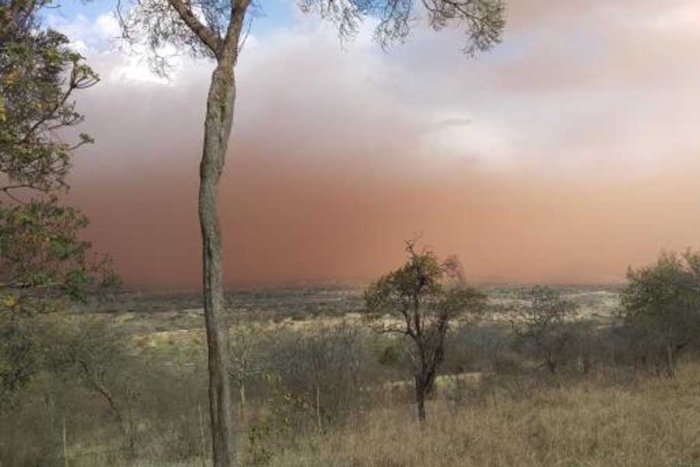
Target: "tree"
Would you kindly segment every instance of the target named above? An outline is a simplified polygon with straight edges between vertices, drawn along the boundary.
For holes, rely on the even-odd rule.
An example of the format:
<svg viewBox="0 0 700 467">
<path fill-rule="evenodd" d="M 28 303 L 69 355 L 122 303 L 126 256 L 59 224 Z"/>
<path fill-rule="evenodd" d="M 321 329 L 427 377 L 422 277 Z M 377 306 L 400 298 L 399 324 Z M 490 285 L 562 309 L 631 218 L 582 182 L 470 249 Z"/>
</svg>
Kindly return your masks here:
<svg viewBox="0 0 700 467">
<path fill-rule="evenodd" d="M 162 51 L 165 44 L 174 45 L 177 50 L 186 50 L 195 56 L 213 59 L 215 63 L 208 94 L 204 127 L 204 139 L 200 170 L 199 213 L 203 250 L 203 279 L 204 307 L 210 374 L 210 405 L 213 439 L 212 447 L 215 466 L 230 466 L 233 461 L 231 446 L 232 427 L 230 406 L 231 400 L 224 339 L 225 335 L 219 322 L 224 303 L 222 260 L 222 245 L 218 214 L 218 184 L 223 170 L 231 132 L 236 91 L 234 68 L 244 41 L 244 22 L 254 14 L 255 4 L 250 0 L 133 0 L 132 4 L 117 9 L 125 38 L 137 43 L 143 41 L 147 44 L 155 69 L 164 72 L 169 67 Z M 356 34 L 363 17 L 376 18 L 375 37 L 382 47 L 407 38 L 417 8 L 413 0 L 302 0 L 301 10 L 317 13 L 337 26 L 341 40 L 350 39 Z M 503 0 L 422 0 L 429 24 L 436 30 L 452 25 L 464 26 L 467 39 L 463 49 L 469 54 L 487 50 L 499 42 L 505 20 Z"/>
<path fill-rule="evenodd" d="M 240 323 L 234 330 L 234 334 L 231 339 L 231 345 L 229 347 L 229 368 L 230 376 L 238 386 L 239 394 L 239 407 L 240 419 L 242 424 L 246 424 L 246 391 L 247 385 L 250 379 L 262 373 L 264 368 L 260 352 L 261 343 L 264 342 L 264 329 L 257 323 L 244 324 Z"/>
<path fill-rule="evenodd" d="M 135 442 L 134 423 L 131 412 L 131 405 L 135 397 L 133 379 L 126 373 L 127 369 L 132 372 L 136 369 L 126 344 L 128 337 L 125 333 L 114 328 L 104 318 L 95 316 L 87 318 L 82 316 L 77 319 L 64 317 L 43 326 L 42 345 L 41 351 L 47 368 L 61 377 L 75 381 L 104 400 L 127 445 L 129 455 L 133 457 L 135 453 Z"/>
<path fill-rule="evenodd" d="M 36 367 L 32 326 L 26 319 L 36 313 L 61 309 L 66 298 L 80 298 L 86 287 L 98 284 L 113 284 L 118 281 L 112 272 L 109 258 L 90 255 L 91 244 L 80 238 L 79 233 L 88 224 L 85 216 L 75 209 L 59 204 L 59 195 L 69 189 L 65 179 L 69 171 L 74 150 L 93 141 L 88 135 L 80 134 L 73 143 L 66 132 L 84 120 L 72 100 L 73 93 L 96 84 L 99 78 L 83 61 L 83 57 L 70 49 L 67 37 L 53 30 L 43 28 L 39 20 L 41 10 L 50 4 L 50 0 L 8 0 L 0 3 L 0 168 L 0 317 L 0 334 L 3 338 L 0 347 L 0 392 L 9 396 L 27 382 Z"/>
<path fill-rule="evenodd" d="M 559 291 L 551 288 L 538 286 L 522 291 L 523 304 L 516 308 L 516 319 L 512 321 L 513 328 L 517 336 L 533 343 L 543 363 L 552 374 L 556 374 L 566 350 L 574 344 L 575 334 L 572 320 L 576 314 L 577 306 L 575 302 L 564 299 Z"/>
<path fill-rule="evenodd" d="M 2 91 L 0 98 L 0 171 L 5 176 L 0 190 L 9 196 L 16 192 L 38 191 L 42 193 L 49 193 L 68 188 L 65 178 L 71 168 L 71 158 L 75 149 L 93 141 L 88 135 L 80 134 L 74 143 L 66 143 L 59 133 L 82 122 L 84 117 L 75 110 L 75 103 L 71 99 L 75 91 L 86 89 L 97 83 L 99 78 L 83 61 L 83 57 L 68 47 L 69 41 L 66 36 L 50 29 L 42 29 L 39 20 L 39 12 L 52 2 L 48 0 L 10 0 L 0 4 L 0 84 Z"/>
<path fill-rule="evenodd" d="M 289 402 L 286 407 L 281 407 L 285 416 L 279 418 L 290 419 L 294 429 L 301 430 L 304 425 L 302 421 L 310 422 L 317 432 L 322 432 L 332 424 L 344 419 L 361 394 L 361 388 L 369 383 L 368 375 L 372 366 L 367 364 L 371 358 L 369 349 L 362 340 L 361 328 L 345 323 L 337 325 L 316 325 L 303 334 L 295 331 L 279 332 L 268 351 L 269 370 L 279 378 L 277 382 L 283 390 Z M 293 415 L 301 415 L 300 419 Z"/>
<path fill-rule="evenodd" d="M 474 288 L 467 286 L 461 266 L 454 256 L 441 263 L 432 251 L 416 252 L 415 242 L 407 242 L 408 260 L 404 266 L 382 277 L 365 291 L 365 313 L 375 329 L 382 333 L 395 333 L 410 339 L 413 348 L 410 356 L 415 384 L 416 400 L 420 422 L 426 421 L 425 398 L 433 389 L 437 373 L 445 357 L 447 333 L 453 320 L 474 323 L 480 319 L 485 309 L 485 296 Z"/>
<path fill-rule="evenodd" d="M 655 264 L 634 270 L 630 268 L 627 275 L 629 282 L 622 294 L 622 318 L 640 347 L 655 360 L 658 369 L 670 378 L 674 377 L 677 358 L 681 351 L 694 341 L 700 330 L 700 253 L 688 251 L 684 254 L 662 253 Z"/>
</svg>

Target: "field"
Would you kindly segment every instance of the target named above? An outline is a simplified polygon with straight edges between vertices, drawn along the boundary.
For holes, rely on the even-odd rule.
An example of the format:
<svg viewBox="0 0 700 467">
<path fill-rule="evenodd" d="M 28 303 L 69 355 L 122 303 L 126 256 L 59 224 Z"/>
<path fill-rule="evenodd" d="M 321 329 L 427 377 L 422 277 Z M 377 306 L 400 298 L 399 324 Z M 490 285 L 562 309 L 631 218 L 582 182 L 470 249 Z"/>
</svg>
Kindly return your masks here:
<svg viewBox="0 0 700 467">
<path fill-rule="evenodd" d="M 429 402 L 427 425 L 417 423 L 410 376 L 401 339 L 371 332 L 362 318 L 362 287 L 333 287 L 270 289 L 237 292 L 230 298 L 226 317 L 231 329 L 239 455 L 244 465 L 295 466 L 563 466 L 700 466 L 700 367 L 691 357 L 682 363 L 676 381 L 668 381 L 619 360 L 608 332 L 620 303 L 618 287 L 559 287 L 563 296 L 578 303 L 578 321 L 593 323 L 597 339 L 588 351 L 594 363 L 591 370 L 581 371 L 581 353 L 572 354 L 555 376 L 542 370 L 532 353 L 514 340 L 505 310 L 521 299 L 515 287 L 486 287 L 489 311 L 480 326 L 464 327 L 452 322 L 449 352 Z M 196 295 L 123 294 L 74 308 L 68 315 L 46 317 L 46 326 L 62 330 L 58 340 L 74 343 L 66 347 L 88 357 L 93 373 L 78 372 L 76 379 L 47 375 L 32 385 L 24 402 L 3 418 L 0 433 L 0 465 L 62 465 L 65 457 L 69 465 L 208 466 L 208 420 L 206 390 L 206 361 L 202 313 Z"/>
<path fill-rule="evenodd" d="M 271 465 L 282 467 L 307 467 L 336 466 L 340 467 L 499 466 L 595 466 L 673 467 L 700 466 L 700 366 L 686 366 L 674 384 L 664 381 L 631 381 L 624 384 L 609 375 L 590 382 L 569 383 L 564 387 L 529 388 L 517 383 L 512 387 L 496 387 L 481 396 L 463 400 L 457 408 L 444 399 L 433 402 L 433 415 L 424 429 L 414 422 L 409 411 L 397 409 L 375 411 L 366 420 L 326 436 L 311 437 L 293 448 L 276 455 Z"/>
<path fill-rule="evenodd" d="M 240 291 L 227 294 L 227 318 L 230 323 L 258 323 L 268 328 L 303 329 L 322 324 L 335 324 L 346 321 L 359 324 L 361 320 L 360 311 L 363 305 L 363 286 L 335 286 L 334 287 L 272 288 Z M 137 339 L 158 340 L 172 336 L 203 333 L 203 320 L 200 295 L 190 293 L 152 294 L 140 293 L 124 293 L 82 305 L 75 305 L 72 311 L 76 313 L 97 313 L 109 318 L 125 328 Z M 619 286 L 560 286 L 563 296 L 578 303 L 580 317 L 608 323 L 619 305 Z M 504 286 L 483 286 L 482 290 L 489 296 L 489 304 L 494 310 L 520 300 L 516 294 L 520 287 Z M 487 317 L 486 322 L 499 322 L 504 318 L 494 311 Z"/>
</svg>

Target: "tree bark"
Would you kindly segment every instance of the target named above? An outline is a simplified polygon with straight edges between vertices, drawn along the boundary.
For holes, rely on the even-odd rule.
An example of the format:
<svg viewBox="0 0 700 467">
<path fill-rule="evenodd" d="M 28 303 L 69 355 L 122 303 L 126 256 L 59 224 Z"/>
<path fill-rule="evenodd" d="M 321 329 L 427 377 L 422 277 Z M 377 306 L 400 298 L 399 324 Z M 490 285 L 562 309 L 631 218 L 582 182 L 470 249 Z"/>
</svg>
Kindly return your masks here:
<svg viewBox="0 0 700 467">
<path fill-rule="evenodd" d="M 318 382 L 316 382 L 316 408 L 317 428 L 319 433 L 322 433 L 322 422 L 321 416 L 320 393 L 320 386 Z"/>
<path fill-rule="evenodd" d="M 665 354 L 666 362 L 666 374 L 667 378 L 671 379 L 675 379 L 675 359 L 674 350 L 670 344 L 666 346 L 666 356 Z"/>
<path fill-rule="evenodd" d="M 246 381 L 242 380 L 239 387 L 239 394 L 240 398 L 239 402 L 240 406 L 239 411 L 240 409 L 240 414 L 241 424 L 245 426 L 247 424 L 246 409 L 246 391 L 245 382 Z"/>
<path fill-rule="evenodd" d="M 420 376 L 415 376 L 415 390 L 416 400 L 418 412 L 418 418 L 421 423 L 424 423 L 426 419 L 425 401 L 426 393 L 425 380 Z"/>
<path fill-rule="evenodd" d="M 202 465 L 202 467 L 206 467 L 206 461 L 205 440 L 204 425 L 201 404 L 198 404 L 198 414 L 200 434 L 200 454 Z"/>
<path fill-rule="evenodd" d="M 67 435 L 65 415 L 63 416 L 62 425 L 62 441 L 63 455 L 64 467 L 69 467 L 69 461 L 67 445 Z"/>
<path fill-rule="evenodd" d="M 199 213 L 203 247 L 203 277 L 204 311 L 207 339 L 209 375 L 209 396 L 211 423 L 213 463 L 214 467 L 231 467 L 234 461 L 230 382 L 226 354 L 226 330 L 222 326 L 220 321 L 224 305 L 222 262 L 222 243 L 218 213 L 218 186 L 224 165 L 228 142 L 232 126 L 235 94 L 234 57 L 224 57 L 219 59 L 212 76 L 207 103 L 203 152 L 200 167 Z"/>
</svg>

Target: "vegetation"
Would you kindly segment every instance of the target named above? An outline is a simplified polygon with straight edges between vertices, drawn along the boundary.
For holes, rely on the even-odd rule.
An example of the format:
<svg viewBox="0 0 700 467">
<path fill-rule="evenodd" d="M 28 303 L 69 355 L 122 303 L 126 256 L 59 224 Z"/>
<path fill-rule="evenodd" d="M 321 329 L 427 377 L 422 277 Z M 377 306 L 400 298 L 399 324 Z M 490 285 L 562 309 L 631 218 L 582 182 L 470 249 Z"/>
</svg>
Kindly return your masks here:
<svg viewBox="0 0 700 467">
<path fill-rule="evenodd" d="M 125 311 L 126 299 L 106 307 L 93 292 L 118 283 L 108 258 L 96 255 L 81 234 L 88 221 L 77 209 L 61 204 L 74 151 L 93 140 L 84 134 L 67 143 L 83 116 L 76 110 L 72 94 L 97 84 L 98 77 L 68 45 L 68 38 L 41 25 L 40 13 L 50 0 L 9 0 L 0 3 L 0 321 L 0 466 L 203 465 L 301 466 L 544 465 L 698 465 L 699 422 L 700 252 L 663 253 L 655 264 L 628 271 L 628 282 L 621 290 L 606 291 L 606 302 L 576 288 L 476 289 L 467 284 L 460 264 L 453 256 L 441 262 L 434 253 L 407 242 L 407 263 L 375 281 L 365 291 L 312 289 L 239 293 L 227 304 L 222 288 L 221 243 L 217 212 L 217 190 L 231 131 L 235 91 L 234 67 L 241 47 L 245 21 L 254 10 L 252 1 L 138 0 L 122 19 L 125 32 L 148 38 L 158 68 L 167 65 L 156 55 L 167 41 L 216 61 L 208 100 L 201 170 L 200 217 L 204 255 L 204 309 L 191 309 L 202 297 L 142 299 Z M 377 18 L 376 37 L 382 46 L 408 37 L 414 4 L 410 0 L 366 3 L 311 0 L 301 6 L 335 22 L 343 39 L 352 37 L 364 16 Z M 454 23 L 466 27 L 466 53 L 487 50 L 499 41 L 503 25 L 503 3 L 499 0 L 426 0 L 421 3 L 436 30 Z"/>
<path fill-rule="evenodd" d="M 513 329 L 520 338 L 533 344 L 543 363 L 552 374 L 556 373 L 566 351 L 575 343 L 574 321 L 577 306 L 575 302 L 561 298 L 561 292 L 547 287 L 535 287 L 522 293 L 525 300 L 516 307 L 516 317 L 517 321 L 513 321 Z"/>
<path fill-rule="evenodd" d="M 594 379 L 570 385 L 564 388 L 540 387 L 532 393 L 523 382 L 512 388 L 491 385 L 484 393 L 467 397 L 466 404 L 454 409 L 445 401 L 437 401 L 432 409 L 434 413 L 423 430 L 399 407 L 381 407 L 360 422 L 321 437 L 308 437 L 291 448 L 281 449 L 268 464 L 276 467 L 369 466 L 394 466 L 495 467 L 514 465 L 527 467 L 554 466 L 624 467 L 697 466 L 700 453 L 696 439 L 700 434 L 698 405 L 700 368 L 695 364 L 680 367 L 677 383 L 670 385 L 656 379 L 622 382 L 611 374 L 603 374 Z"/>
<path fill-rule="evenodd" d="M 59 205 L 59 196 L 69 188 L 66 181 L 71 165 L 71 157 L 76 149 L 93 141 L 88 135 L 81 134 L 76 143 L 67 143 L 61 132 L 82 123 L 83 116 L 76 111 L 72 95 L 97 83 L 98 77 L 83 61 L 83 57 L 69 49 L 66 36 L 41 26 L 39 19 L 40 10 L 50 3 L 45 0 L 14 0 L 0 5 L 0 83 L 2 90 L 0 102 L 0 171 L 2 175 L 0 190 L 6 197 L 0 201 L 0 283 L 8 309 L 22 305 L 26 308 L 37 308 L 37 295 L 52 298 L 50 291 L 56 291 L 76 298 L 83 286 L 93 283 L 96 275 L 105 282 L 113 280 L 105 258 L 96 261 L 89 255 L 90 243 L 80 239 L 78 234 L 87 224 L 87 220 L 78 210 Z M 30 305 L 20 299 L 29 295 Z M 32 293 L 19 293 L 20 289 Z"/>
<path fill-rule="evenodd" d="M 444 359 L 425 399 L 426 411 L 432 414 L 420 430 L 416 413 L 408 408 L 415 405 L 414 366 L 408 355 L 416 349 L 414 340 L 404 335 L 375 333 L 361 313 L 347 313 L 343 316 L 310 314 L 304 319 L 284 314 L 285 302 L 274 293 L 255 293 L 256 303 L 271 311 L 261 316 L 230 311 L 231 316 L 245 316 L 230 331 L 237 334 L 230 349 L 230 368 L 235 368 L 232 398 L 246 401 L 235 414 L 242 434 L 236 442 L 242 463 L 254 465 L 499 465 L 520 458 L 520 465 L 577 465 L 677 465 L 695 458 L 694 444 L 684 442 L 695 433 L 694 390 L 698 373 L 695 343 L 689 343 L 679 357 L 675 381 L 665 381 L 639 363 L 640 335 L 631 332 L 627 323 L 611 315 L 587 321 L 580 312 L 573 330 L 574 341 L 558 359 L 556 378 L 552 378 L 537 346 L 514 330 L 500 309 L 527 305 L 531 294 L 504 288 L 491 290 L 480 323 L 453 321 L 446 334 Z M 207 447 L 211 441 L 207 410 L 207 364 L 200 318 L 190 320 L 187 300 L 176 311 L 40 314 L 26 322 L 32 326 L 34 364 L 32 376 L 16 393 L 15 403 L 0 415 L 0 464 L 5 465 L 62 465 L 65 457 L 72 466 L 103 465 L 200 465 L 211 460 Z M 559 300 L 603 310 L 609 306 L 597 289 L 555 288 Z M 326 308 L 317 291 L 309 295 L 309 306 Z M 590 364 L 587 373 L 577 364 L 585 353 Z M 357 303 L 357 293 L 348 294 L 348 302 Z M 649 446 L 647 454 L 633 447 Z"/>
<path fill-rule="evenodd" d="M 395 333 L 410 339 L 412 346 L 407 350 L 412 366 L 419 420 L 426 421 L 425 398 L 433 390 L 436 376 L 445 358 L 447 334 L 452 320 L 461 320 L 475 324 L 483 312 L 485 297 L 473 288 L 467 286 L 461 266 L 454 256 L 441 263 L 432 252 L 428 250 L 418 253 L 414 242 L 407 242 L 406 248 L 409 258 L 403 267 L 381 278 L 368 288 L 365 295 L 366 313 L 370 321 L 380 324 L 374 326 L 380 333 Z M 390 323 L 386 319 L 386 315 L 390 316 Z"/>
<path fill-rule="evenodd" d="M 68 45 L 68 40 L 64 35 L 42 27 L 39 18 L 40 10 L 50 4 L 47 0 L 13 0 L 0 5 L 0 131 L 0 246 L 0 412 L 9 409 L 16 401 L 16 395 L 36 374 L 41 364 L 41 354 L 34 315 L 65 309 L 67 300 L 82 299 L 86 290 L 98 285 L 114 285 L 118 281 L 111 268 L 109 258 L 90 254 L 91 245 L 79 236 L 88 220 L 76 209 L 60 204 L 60 197 L 68 188 L 66 181 L 71 165 L 71 158 L 75 149 L 93 141 L 83 133 L 71 144 L 61 133 L 83 121 L 71 99 L 74 93 L 94 85 L 99 78 Z"/>
<path fill-rule="evenodd" d="M 672 253 L 663 253 L 655 264 L 635 270 L 629 269 L 628 274 L 629 284 L 623 293 L 622 299 L 623 307 L 622 318 L 636 341 L 643 361 L 652 360 L 658 370 L 670 378 L 674 377 L 677 359 L 680 353 L 696 340 L 700 332 L 700 254 L 687 251 L 683 256 Z"/>
<path fill-rule="evenodd" d="M 29 189 L 47 193 L 68 187 L 65 179 L 70 169 L 73 151 L 79 147 L 93 141 L 88 135 L 81 134 L 75 143 L 67 143 L 58 137 L 60 130 L 76 126 L 83 121 L 83 116 L 76 111 L 72 97 L 75 92 L 88 88 L 97 83 L 99 77 L 82 61 L 84 57 L 68 48 L 68 37 L 53 30 L 41 28 L 39 17 L 41 9 L 50 5 L 50 0 L 12 0 L 0 4 L 0 84 L 2 91 L 0 98 L 0 171 L 6 177 L 5 184 L 0 188 L 7 196 L 17 191 Z"/>
<path fill-rule="evenodd" d="M 213 436 L 212 448 L 214 465 L 225 467 L 235 464 L 232 443 L 234 432 L 231 416 L 230 386 L 225 335 L 221 321 L 224 305 L 222 258 L 223 251 L 218 212 L 218 186 L 224 167 L 232 129 L 236 94 L 235 67 L 247 34 L 245 24 L 260 6 L 250 0 L 196 0 L 135 0 L 117 11 L 125 38 L 134 43 L 146 42 L 152 58 L 151 62 L 157 72 L 165 73 L 168 67 L 167 60 L 162 54 L 163 44 L 173 44 L 176 50 L 188 50 L 193 56 L 214 59 L 215 66 L 210 83 L 204 125 L 204 142 L 199 172 L 200 186 L 198 200 L 203 256 L 203 299 L 209 361 L 210 399 L 209 405 Z M 337 26 L 340 38 L 344 40 L 354 37 L 362 20 L 366 17 L 376 18 L 375 38 L 383 47 L 408 38 L 415 15 L 415 2 L 408 0 L 345 2 L 329 0 L 305 0 L 299 3 L 304 12 L 316 12 Z M 450 26 L 460 26 L 466 33 L 465 53 L 472 54 L 489 49 L 499 42 L 505 22 L 503 0 L 469 0 L 458 2 L 447 0 L 422 0 L 421 5 L 426 11 L 429 24 L 437 30 Z"/>
</svg>

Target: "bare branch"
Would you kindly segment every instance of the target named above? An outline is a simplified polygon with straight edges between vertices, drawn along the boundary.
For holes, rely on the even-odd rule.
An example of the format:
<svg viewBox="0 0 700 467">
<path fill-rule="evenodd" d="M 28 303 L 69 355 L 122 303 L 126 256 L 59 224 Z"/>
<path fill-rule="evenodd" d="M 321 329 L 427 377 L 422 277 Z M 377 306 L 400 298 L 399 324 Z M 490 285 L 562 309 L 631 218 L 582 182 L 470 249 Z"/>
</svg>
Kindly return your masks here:
<svg viewBox="0 0 700 467">
<path fill-rule="evenodd" d="M 240 55 L 244 47 L 250 32 L 252 25 L 254 17 L 252 15 L 248 21 L 248 25 L 244 34 L 242 40 L 239 41 L 238 52 L 237 50 L 237 55 Z"/>
<path fill-rule="evenodd" d="M 244 22 L 246 12 L 252 0 L 237 0 L 232 1 L 231 18 L 223 44 L 223 48 L 227 51 L 235 52 L 234 63 L 237 58 L 239 48 L 240 38 Z"/>
<path fill-rule="evenodd" d="M 189 6 L 182 0 L 168 0 L 169 4 L 175 9 L 179 16 L 191 30 L 211 51 L 214 55 L 218 55 L 222 45 L 222 39 L 216 35 L 196 17 Z"/>
<path fill-rule="evenodd" d="M 0 191 L 4 192 L 6 196 L 10 198 L 14 201 L 20 204 L 26 204 L 26 202 L 17 197 L 11 193 L 13 190 L 24 189 L 33 189 L 34 187 L 28 184 L 20 184 L 18 185 L 13 185 L 2 187 L 1 186 Z"/>
</svg>

